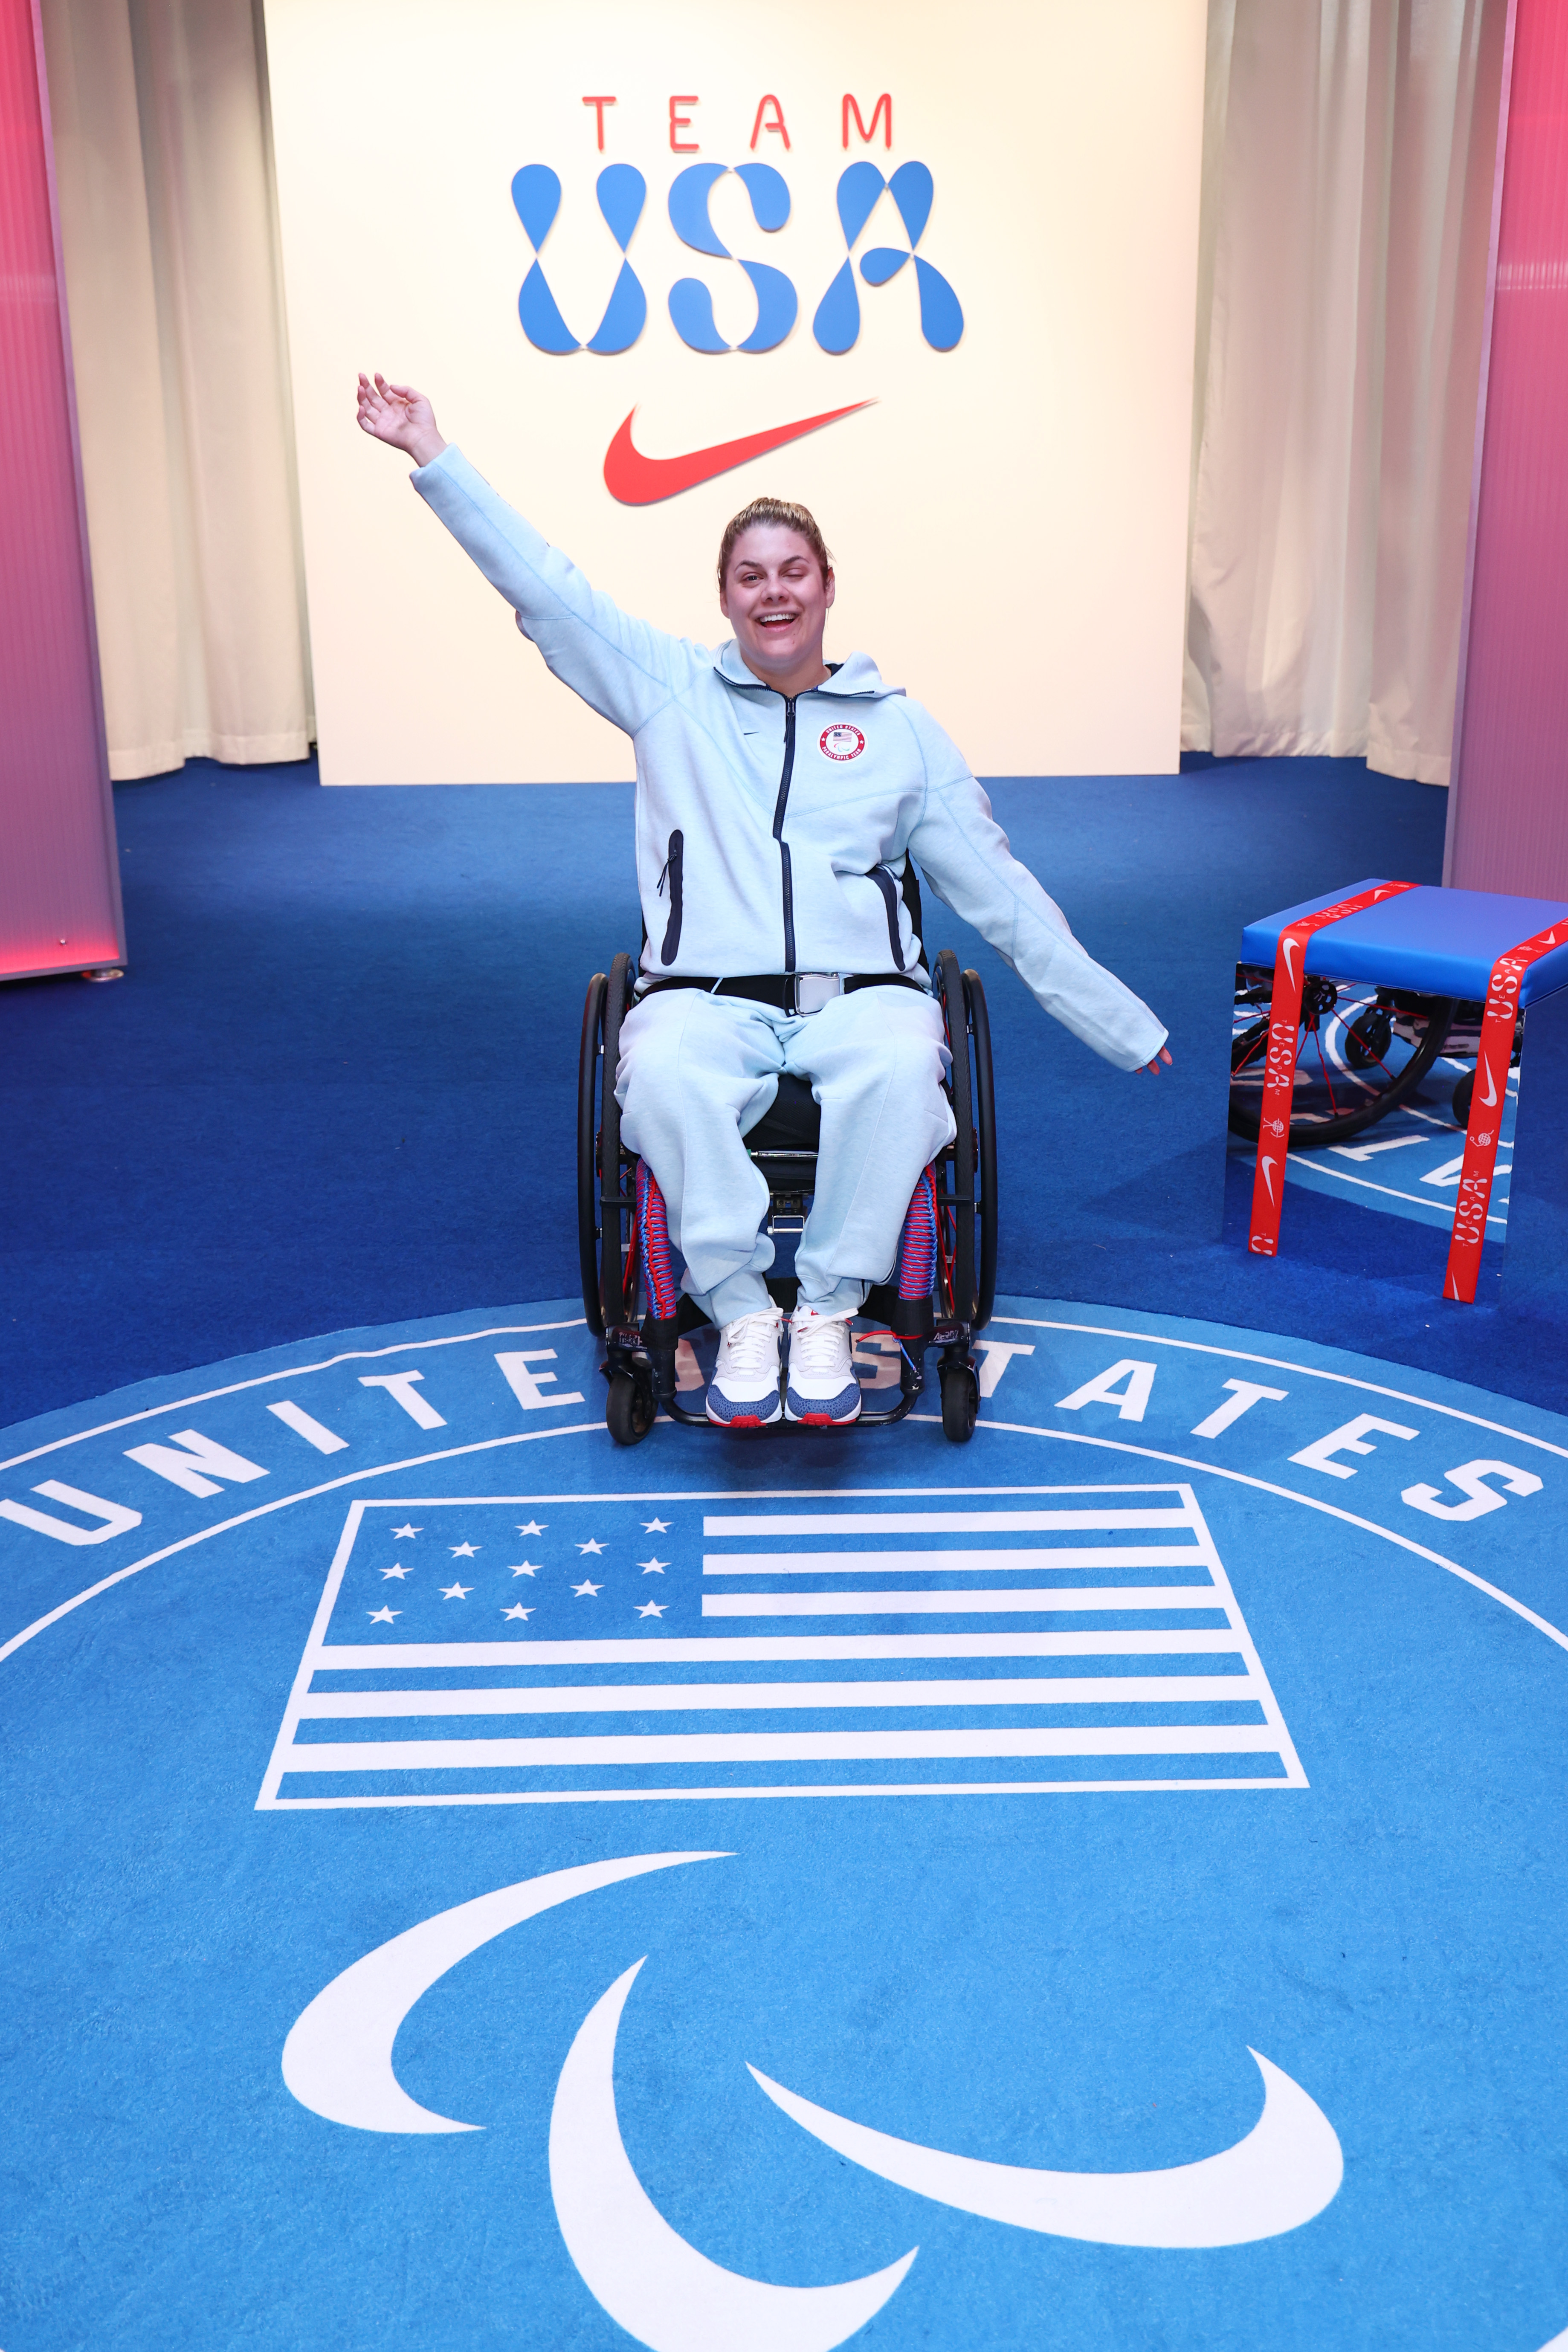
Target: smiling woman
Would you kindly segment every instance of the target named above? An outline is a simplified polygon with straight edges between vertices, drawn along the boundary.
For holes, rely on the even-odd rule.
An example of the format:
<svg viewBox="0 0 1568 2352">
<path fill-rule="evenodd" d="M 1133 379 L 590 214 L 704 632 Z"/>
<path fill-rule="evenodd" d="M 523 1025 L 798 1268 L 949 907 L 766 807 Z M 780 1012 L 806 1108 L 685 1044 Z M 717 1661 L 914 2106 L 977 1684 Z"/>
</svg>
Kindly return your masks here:
<svg viewBox="0 0 1568 2352">
<path fill-rule="evenodd" d="M 752 500 L 725 526 L 718 567 L 721 613 L 731 622 L 745 665 L 788 698 L 822 683 L 831 674 L 822 656 L 827 612 L 835 601 L 836 583 L 831 558 L 818 525 L 808 509 L 791 501 L 765 497 Z"/>
<path fill-rule="evenodd" d="M 806 509 L 764 499 L 742 510 L 723 535 L 718 602 L 735 635 L 715 653 L 627 615 L 502 500 L 440 433 L 425 394 L 359 374 L 359 426 L 417 461 L 414 484 L 508 603 L 555 676 L 634 740 L 644 949 L 635 1000 L 620 1030 L 617 1087 L 624 1144 L 647 1165 L 668 1210 L 668 1242 L 685 1256 L 684 1290 L 722 1335 L 706 1412 L 721 1427 L 756 1429 L 784 1419 L 835 1427 L 856 1421 L 862 1406 L 847 1326 L 893 1266 L 910 1201 L 955 1133 L 942 1013 L 931 996 L 928 950 L 901 884 L 916 859 L 938 895 L 1003 952 L 1045 1009 L 1122 1070 L 1154 1069 L 1170 1061 L 1163 1027 L 1146 1005 L 1083 952 L 1057 906 L 1013 855 L 962 754 L 920 705 L 886 685 L 864 653 L 828 665 L 823 639 L 837 585 L 822 532 Z M 796 1253 L 787 1388 L 781 1367 L 782 1291 L 771 1290 L 766 1186 L 744 1141 L 787 1076 L 808 1084 L 821 1112 L 812 1201 Z M 842 769 L 853 758 L 858 791 L 845 794 Z"/>
</svg>

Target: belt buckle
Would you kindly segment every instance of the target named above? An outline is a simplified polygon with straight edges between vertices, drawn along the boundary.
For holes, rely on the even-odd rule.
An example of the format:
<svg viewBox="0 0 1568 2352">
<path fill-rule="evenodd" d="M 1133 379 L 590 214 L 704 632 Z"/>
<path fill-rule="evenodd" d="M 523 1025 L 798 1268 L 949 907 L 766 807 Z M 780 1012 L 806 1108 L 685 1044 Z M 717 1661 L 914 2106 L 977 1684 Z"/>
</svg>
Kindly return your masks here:
<svg viewBox="0 0 1568 2352">
<path fill-rule="evenodd" d="M 834 998 L 844 993 L 841 975 L 834 973 L 806 972 L 794 975 L 794 1008 L 796 1015 L 809 1015 L 818 1012 Z"/>
</svg>

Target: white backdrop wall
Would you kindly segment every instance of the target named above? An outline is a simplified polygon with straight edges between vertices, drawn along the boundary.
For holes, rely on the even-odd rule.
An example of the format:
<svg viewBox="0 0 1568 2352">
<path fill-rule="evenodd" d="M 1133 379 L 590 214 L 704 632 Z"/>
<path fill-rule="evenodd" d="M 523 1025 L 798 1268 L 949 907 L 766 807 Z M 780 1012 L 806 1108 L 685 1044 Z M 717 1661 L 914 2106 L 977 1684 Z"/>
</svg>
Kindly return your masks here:
<svg viewBox="0 0 1568 2352">
<path fill-rule="evenodd" d="M 714 0 L 568 8 L 449 0 L 268 0 L 267 19 L 322 773 L 329 782 L 605 778 L 630 773 L 628 745 L 547 677 L 488 588 L 398 478 L 399 461 L 355 433 L 351 397 L 355 368 L 380 366 L 431 393 L 443 429 L 603 586 L 631 609 L 708 643 L 722 638 L 711 570 L 723 520 L 762 490 L 801 499 L 818 513 L 839 561 L 829 656 L 862 647 L 942 715 L 981 772 L 1168 772 L 1177 765 L 1204 56 L 1203 0 L 1123 0 L 1112 10 L 1064 1 L 801 0 L 789 12 L 739 12 Z M 952 283 L 965 320 L 953 350 L 922 337 L 913 268 L 860 295 L 859 340 L 840 356 L 819 347 L 812 314 L 847 255 L 834 196 L 842 170 L 861 156 L 889 173 L 913 158 L 934 173 L 934 204 L 918 250 Z M 801 298 L 795 329 L 771 352 L 698 352 L 678 336 L 665 298 L 682 276 L 708 283 L 725 341 L 749 334 L 757 306 L 734 262 L 704 259 L 677 241 L 665 200 L 689 163 L 755 161 L 783 172 L 793 205 L 787 226 L 763 235 L 732 175 L 712 191 L 712 221 L 730 249 L 786 272 Z M 648 295 L 647 327 L 620 355 L 542 352 L 519 327 L 517 290 L 532 257 L 508 194 L 521 165 L 552 166 L 564 192 L 542 263 L 576 339 L 594 333 L 621 258 L 595 206 L 595 173 L 616 161 L 645 173 L 648 197 L 628 256 Z M 617 504 L 602 478 L 606 446 L 633 406 L 640 448 L 668 457 L 858 401 L 865 411 L 660 505 Z M 843 96 L 891 99 L 892 139 L 843 146 Z M 909 245 L 892 198 L 884 194 L 854 250 Z M 585 93 L 614 93 L 601 156 Z M 789 137 L 756 125 L 763 95 L 776 98 Z M 673 153 L 670 98 L 697 97 Z"/>
</svg>

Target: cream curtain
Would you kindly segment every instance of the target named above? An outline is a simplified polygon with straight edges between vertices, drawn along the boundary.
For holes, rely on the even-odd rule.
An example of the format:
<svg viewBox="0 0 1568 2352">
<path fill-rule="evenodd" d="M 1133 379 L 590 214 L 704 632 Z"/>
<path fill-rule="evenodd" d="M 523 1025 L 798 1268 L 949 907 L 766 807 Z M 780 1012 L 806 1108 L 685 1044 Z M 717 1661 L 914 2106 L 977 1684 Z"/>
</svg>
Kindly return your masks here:
<svg viewBox="0 0 1568 2352">
<path fill-rule="evenodd" d="M 250 0 L 44 0 L 43 15 L 111 770 L 124 779 L 174 768 L 192 754 L 251 763 L 303 757 L 313 734 L 263 50 Z"/>
<path fill-rule="evenodd" d="M 1363 753 L 1381 772 L 1443 785 L 1448 778 L 1506 0 L 1212 0 L 1184 744 L 1223 753 Z"/>
</svg>

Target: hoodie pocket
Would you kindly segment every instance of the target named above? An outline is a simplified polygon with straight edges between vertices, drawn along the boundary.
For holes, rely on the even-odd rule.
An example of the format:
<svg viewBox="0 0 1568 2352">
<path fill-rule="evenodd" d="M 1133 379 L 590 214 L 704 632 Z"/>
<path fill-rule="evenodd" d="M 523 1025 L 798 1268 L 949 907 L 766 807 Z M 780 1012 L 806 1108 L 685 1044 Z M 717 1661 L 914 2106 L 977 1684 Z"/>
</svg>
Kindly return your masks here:
<svg viewBox="0 0 1568 2352">
<path fill-rule="evenodd" d="M 662 964 L 667 968 L 672 963 L 679 950 L 683 919 L 683 833 L 678 829 L 669 835 L 665 877 L 668 883 L 669 914 L 660 952 Z"/>
<path fill-rule="evenodd" d="M 905 969 L 900 927 L 900 895 L 897 882 L 889 867 L 883 864 L 870 869 L 868 877 L 879 888 L 884 900 L 893 968 L 901 973 Z"/>
</svg>

